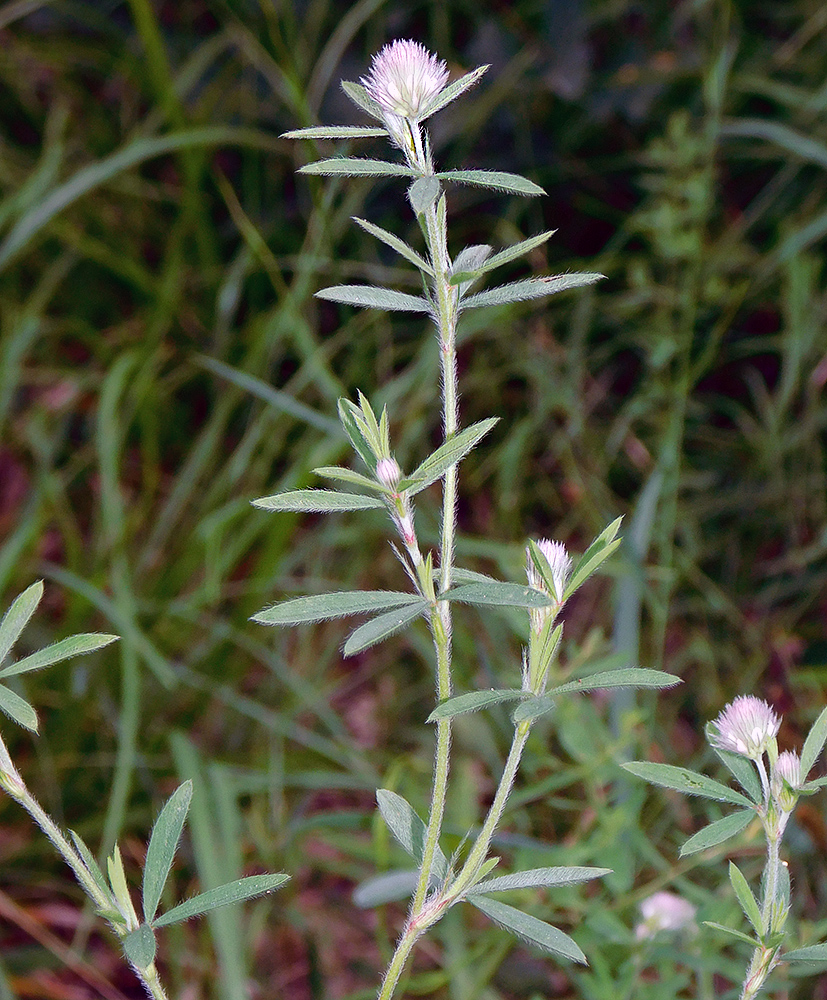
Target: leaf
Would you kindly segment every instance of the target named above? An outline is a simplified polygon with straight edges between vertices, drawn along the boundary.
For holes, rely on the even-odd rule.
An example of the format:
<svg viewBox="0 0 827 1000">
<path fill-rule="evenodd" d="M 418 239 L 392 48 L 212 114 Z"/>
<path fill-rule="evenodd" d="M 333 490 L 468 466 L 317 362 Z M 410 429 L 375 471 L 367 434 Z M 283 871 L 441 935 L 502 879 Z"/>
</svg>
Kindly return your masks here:
<svg viewBox="0 0 827 1000">
<path fill-rule="evenodd" d="M 322 125 L 293 130 L 281 134 L 280 138 L 287 139 L 334 139 L 388 136 L 387 130 L 379 127 L 355 126 L 326 126 Z"/>
<path fill-rule="evenodd" d="M 36 712 L 30 704 L 5 685 L 0 684 L 0 710 L 20 725 L 35 733 L 39 730 Z"/>
<path fill-rule="evenodd" d="M 422 271 L 432 276 L 434 272 L 430 264 L 411 247 L 397 236 L 381 227 L 358 217 L 353 217 L 353 221 L 366 231 L 390 247 Z"/>
<path fill-rule="evenodd" d="M 440 594 L 440 600 L 453 601 L 481 606 L 504 606 L 530 608 L 541 608 L 556 605 L 556 601 L 543 592 L 532 588 L 526 585 L 493 580 L 489 582 L 465 584 Z"/>
<path fill-rule="evenodd" d="M 575 691 L 586 691 L 629 687 L 645 689 L 662 689 L 672 687 L 682 683 L 682 679 L 669 673 L 646 668 L 631 667 L 595 673 L 569 682 L 549 690 L 548 695 L 553 697 Z"/>
<path fill-rule="evenodd" d="M 597 569 L 620 544 L 620 540 L 616 538 L 622 521 L 622 516 L 612 522 L 592 543 L 582 555 L 573 569 L 564 594 L 564 599 L 568 599 Z"/>
<path fill-rule="evenodd" d="M 341 86 L 345 93 L 355 104 L 373 118 L 383 121 L 383 112 L 380 106 L 369 95 L 364 87 L 359 84 L 348 81 L 342 81 Z"/>
<path fill-rule="evenodd" d="M 726 816 L 705 826 L 686 841 L 681 848 L 680 857 L 686 857 L 712 847 L 719 845 L 744 830 L 755 817 L 755 812 L 750 809 L 745 809 Z"/>
<path fill-rule="evenodd" d="M 827 962 L 827 942 L 823 942 L 818 944 L 790 951 L 785 953 L 781 956 L 783 961 L 788 962 L 805 962 L 822 963 Z"/>
<path fill-rule="evenodd" d="M 820 754 L 827 739 L 827 707 L 820 714 L 811 728 L 805 740 L 801 755 L 800 773 L 802 780 L 806 778 Z"/>
<path fill-rule="evenodd" d="M 464 274 L 458 272 L 455 264 L 454 269 L 455 273 L 450 277 L 450 284 L 455 285 L 474 277 L 478 277 L 531 251 L 546 242 L 557 230 L 550 230 L 529 238 L 503 250 L 492 256 L 468 273 Z"/>
<path fill-rule="evenodd" d="M 373 480 L 365 476 L 346 467 L 328 466 L 313 468 L 313 473 L 321 477 L 337 481 L 345 482 L 360 486 L 378 492 L 384 492 L 384 488 L 379 484 Z"/>
<path fill-rule="evenodd" d="M 475 691 L 453 697 L 442 702 L 433 710 L 425 721 L 430 723 L 445 718 L 451 718 L 480 710 L 494 704 L 515 700 L 525 697 L 526 693 L 521 689 Z"/>
<path fill-rule="evenodd" d="M 461 302 L 462 309 L 505 304 L 541 298 L 562 291 L 596 283 L 606 276 L 596 273 L 577 273 L 537 278 L 531 278 L 503 285 L 465 297 Z"/>
<path fill-rule="evenodd" d="M 72 840 L 87 870 L 101 891 L 106 896 L 111 896 L 111 891 L 104 875 L 96 859 L 84 841 L 75 831 L 70 829 L 69 832 Z"/>
<path fill-rule="evenodd" d="M 612 869 L 596 867 L 553 867 L 533 869 L 502 876 L 475 884 L 465 895 L 526 888 L 560 886 L 577 884 L 609 874 Z"/>
<path fill-rule="evenodd" d="M 117 635 L 98 633 L 77 635 L 61 640 L 17 661 L 0 671 L 0 678 L 4 678 L 43 668 L 72 657 L 88 653 L 104 647 L 119 639 Z"/>
<path fill-rule="evenodd" d="M 546 191 L 528 179 L 516 174 L 498 171 L 473 170 L 453 170 L 436 173 L 438 179 L 488 188 L 498 191 L 528 196 L 544 195 Z"/>
<path fill-rule="evenodd" d="M 376 460 L 367 438 L 363 432 L 357 419 L 357 415 L 361 412 L 358 407 L 349 400 L 340 397 L 337 404 L 340 420 L 343 428 L 354 449 L 371 472 L 375 471 Z"/>
<path fill-rule="evenodd" d="M 401 846 L 421 865 L 423 857 L 427 827 L 411 806 L 403 797 L 392 791 L 385 789 L 378 789 L 376 795 L 379 811 L 387 827 Z M 433 874 L 440 880 L 445 879 L 448 869 L 448 861 L 437 844 L 434 856 Z"/>
<path fill-rule="evenodd" d="M 621 765 L 627 771 L 656 785 L 690 794 L 752 808 L 751 802 L 742 794 L 708 777 L 687 769 L 665 764 L 642 761 L 625 763 Z"/>
<path fill-rule="evenodd" d="M 457 255 L 451 267 L 451 277 L 449 283 L 454 284 L 460 283 L 454 280 L 453 275 L 464 275 L 466 280 L 473 280 L 486 260 L 492 252 L 492 247 L 485 244 L 467 246 Z"/>
<path fill-rule="evenodd" d="M 486 896 L 469 896 L 468 901 L 497 924 L 526 942 L 542 950 L 584 965 L 588 964 L 584 954 L 572 938 L 557 928 L 539 919 L 501 902 Z"/>
<path fill-rule="evenodd" d="M 325 300 L 367 308 L 377 308 L 392 311 L 405 311 L 419 313 L 428 313 L 432 308 L 426 298 L 376 286 L 354 285 L 340 285 L 322 289 L 316 293 L 316 297 Z"/>
<path fill-rule="evenodd" d="M 409 476 L 402 479 L 396 488 L 400 491 L 408 491 L 414 495 L 442 477 L 450 469 L 465 457 L 500 419 L 495 417 L 482 420 L 470 426 L 449 439 L 420 464 Z"/>
<path fill-rule="evenodd" d="M 336 157 L 327 159 L 316 161 L 299 168 L 299 173 L 311 175 L 333 176 L 368 177 L 383 176 L 402 176 L 409 177 L 414 176 L 414 171 L 409 167 L 401 164 L 380 160 L 352 157 Z"/>
<path fill-rule="evenodd" d="M 440 195 L 442 188 L 438 178 L 431 176 L 423 176 L 414 181 L 408 191 L 408 198 L 416 216 L 421 215 L 431 207 Z"/>
<path fill-rule="evenodd" d="M 134 967 L 142 971 L 148 969 L 154 960 L 156 952 L 156 940 L 151 927 L 146 924 L 142 924 L 123 938 L 123 947 L 127 958 Z"/>
<path fill-rule="evenodd" d="M 488 65 L 483 65 L 464 75 L 439 93 L 432 103 L 423 110 L 419 120 L 424 120 L 440 110 L 476 84 L 489 67 Z"/>
<path fill-rule="evenodd" d="M 0 663 L 4 660 L 26 626 L 42 598 L 43 592 L 43 581 L 39 581 L 29 587 L 15 599 L 0 623 Z"/>
<path fill-rule="evenodd" d="M 266 894 L 282 886 L 291 877 L 283 873 L 254 875 L 237 880 L 201 893 L 177 905 L 153 921 L 152 927 L 158 928 L 178 923 L 225 905 L 241 902 Z"/>
<path fill-rule="evenodd" d="M 528 698 L 520 705 L 515 710 L 512 714 L 512 720 L 515 725 L 521 722 L 532 722 L 554 710 L 556 706 L 555 702 L 549 695 L 541 695 Z"/>
<path fill-rule="evenodd" d="M 418 880 L 418 870 L 397 870 L 378 875 L 359 884 L 353 892 L 352 899 L 356 906 L 366 909 L 409 898 L 415 891 Z"/>
<path fill-rule="evenodd" d="M 744 876 L 735 864 L 730 860 L 729 867 L 729 878 L 743 911 L 759 938 L 765 933 L 761 912 L 757 902 Z"/>
<path fill-rule="evenodd" d="M 713 745 L 713 750 L 722 762 L 754 802 L 759 804 L 763 802 L 763 793 L 759 779 L 752 761 L 740 755 L 722 749 Z M 711 734 L 711 722 L 705 728 L 708 740 Z"/>
<path fill-rule="evenodd" d="M 309 513 L 315 513 L 383 508 L 385 503 L 378 497 L 320 489 L 303 489 L 290 491 L 252 501 L 252 505 L 259 508 L 275 511 L 291 511 Z"/>
<path fill-rule="evenodd" d="M 277 604 L 254 615 L 251 620 L 264 624 L 284 626 L 318 622 L 345 616 L 364 613 L 407 605 L 419 606 L 424 602 L 420 596 L 404 592 L 382 591 L 349 591 L 299 597 Z"/>
<path fill-rule="evenodd" d="M 395 609 L 370 620 L 356 629 L 349 635 L 342 648 L 344 656 L 352 656 L 373 646 L 401 630 L 425 612 L 429 606 L 428 602 L 421 598 L 415 598 L 408 606 Z"/>
<path fill-rule="evenodd" d="M 755 939 L 750 937 L 742 932 L 713 921 L 703 921 L 704 925 L 715 929 L 749 945 L 753 948 L 760 947 L 761 943 Z"/>
<path fill-rule="evenodd" d="M 192 780 L 187 780 L 179 786 L 166 802 L 154 825 L 147 850 L 144 868 L 142 894 L 144 918 L 151 923 L 156 914 L 162 891 L 170 872 L 177 846 L 181 836 L 193 793 Z"/>
</svg>

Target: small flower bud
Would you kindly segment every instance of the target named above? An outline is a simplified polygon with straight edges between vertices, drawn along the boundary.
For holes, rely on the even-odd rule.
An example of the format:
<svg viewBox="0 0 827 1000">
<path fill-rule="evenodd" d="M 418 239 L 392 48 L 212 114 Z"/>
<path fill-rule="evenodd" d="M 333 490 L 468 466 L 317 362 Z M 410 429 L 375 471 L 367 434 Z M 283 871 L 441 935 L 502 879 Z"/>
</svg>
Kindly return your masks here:
<svg viewBox="0 0 827 1000">
<path fill-rule="evenodd" d="M 562 543 L 542 538 L 538 543 L 538 547 L 546 558 L 550 567 L 554 592 L 549 594 L 561 603 L 572 565 L 572 561 L 565 547 Z M 545 593 L 549 593 L 548 588 L 543 578 L 536 568 L 533 562 L 530 549 L 526 549 L 526 564 L 528 580 L 530 586 Z"/>
<path fill-rule="evenodd" d="M 694 920 L 697 908 L 679 895 L 666 891 L 660 891 L 642 901 L 640 905 L 640 910 L 643 921 L 636 926 L 636 935 L 638 939 L 651 938 L 663 931 L 677 932 L 686 929 L 694 929 Z"/>
<path fill-rule="evenodd" d="M 792 751 L 784 751 L 778 756 L 773 769 L 771 783 L 773 799 L 782 812 L 787 813 L 792 811 L 798 799 L 797 791 L 801 784 L 800 761 L 798 754 Z"/>
<path fill-rule="evenodd" d="M 781 722 L 768 703 L 754 696 L 739 696 L 722 711 L 712 725 L 713 731 L 709 740 L 715 747 L 748 757 L 756 761 L 760 759 L 778 732 Z"/>
<path fill-rule="evenodd" d="M 446 63 L 430 53 L 419 43 L 408 40 L 397 40 L 383 47 L 373 58 L 369 73 L 360 80 L 369 95 L 387 114 L 416 121 L 445 87 L 448 81 L 449 73 Z"/>
<path fill-rule="evenodd" d="M 401 469 L 395 459 L 391 457 L 389 458 L 383 458 L 378 461 L 376 467 L 376 476 L 378 481 L 387 488 L 393 489 L 399 481 L 402 475 Z"/>
</svg>

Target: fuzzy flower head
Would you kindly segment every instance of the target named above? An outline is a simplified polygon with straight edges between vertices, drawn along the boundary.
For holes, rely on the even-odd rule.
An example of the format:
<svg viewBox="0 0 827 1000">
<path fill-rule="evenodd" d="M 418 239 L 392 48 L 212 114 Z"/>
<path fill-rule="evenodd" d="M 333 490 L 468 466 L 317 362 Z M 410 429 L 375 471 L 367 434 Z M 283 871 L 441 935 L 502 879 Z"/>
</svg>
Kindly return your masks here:
<svg viewBox="0 0 827 1000">
<path fill-rule="evenodd" d="M 696 913 L 696 907 L 679 895 L 666 891 L 660 891 L 642 901 L 640 905 L 642 920 L 636 927 L 636 935 L 637 939 L 650 938 L 663 931 L 675 932 L 687 929 L 694 930 L 694 920 Z"/>
<path fill-rule="evenodd" d="M 777 734 L 780 726 L 780 721 L 768 703 L 754 696 L 739 696 L 722 711 L 712 725 L 713 730 L 710 741 L 715 747 L 754 759 L 759 760 Z"/>
<path fill-rule="evenodd" d="M 367 76 L 360 79 L 369 95 L 387 114 L 409 119 L 419 119 L 448 83 L 449 73 L 446 63 L 430 53 L 420 43 L 409 40 L 396 40 L 383 47 L 374 57 Z"/>
<path fill-rule="evenodd" d="M 551 570 L 551 578 L 554 590 L 550 595 L 560 603 L 572 568 L 572 561 L 565 547 L 562 543 L 542 538 L 538 543 L 538 547 L 545 557 Z M 533 588 L 548 593 L 548 586 L 534 564 L 529 547 L 526 551 L 526 566 L 529 585 Z"/>
<path fill-rule="evenodd" d="M 376 470 L 376 477 L 381 484 L 388 488 L 393 489 L 399 481 L 402 475 L 401 469 L 396 461 L 393 457 L 381 458 L 377 463 Z"/>
<path fill-rule="evenodd" d="M 792 811 L 798 798 L 797 790 L 801 787 L 800 759 L 797 753 L 790 751 L 784 751 L 779 755 L 772 772 L 772 792 L 773 798 L 782 812 L 788 813 Z"/>
</svg>

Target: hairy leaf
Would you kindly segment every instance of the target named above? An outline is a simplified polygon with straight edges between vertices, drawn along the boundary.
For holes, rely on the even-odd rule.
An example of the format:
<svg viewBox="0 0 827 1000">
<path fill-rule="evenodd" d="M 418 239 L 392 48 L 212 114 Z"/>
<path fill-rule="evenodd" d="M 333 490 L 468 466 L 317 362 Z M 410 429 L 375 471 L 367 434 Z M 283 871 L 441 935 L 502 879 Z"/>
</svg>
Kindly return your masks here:
<svg viewBox="0 0 827 1000">
<path fill-rule="evenodd" d="M 29 587 L 15 599 L 0 623 L 0 663 L 6 657 L 31 618 L 43 595 L 43 581 L 39 581 Z"/>
<path fill-rule="evenodd" d="M 426 826 L 410 804 L 403 797 L 392 791 L 380 788 L 377 792 L 377 802 L 380 813 L 388 828 L 400 845 L 421 865 L 423 858 L 426 834 Z M 448 869 L 447 859 L 437 844 L 434 856 L 434 873 L 439 880 L 444 878 Z"/>
<path fill-rule="evenodd" d="M 416 597 L 406 606 L 395 609 L 372 619 L 356 629 L 349 635 L 342 648 L 344 656 L 352 656 L 373 646 L 400 631 L 427 611 L 429 603 L 420 597 Z"/>
<path fill-rule="evenodd" d="M 259 508 L 275 511 L 314 512 L 332 512 L 348 510 L 360 510 L 385 507 L 383 501 L 377 497 L 320 489 L 303 489 L 290 491 L 252 501 L 252 505 Z"/>
<path fill-rule="evenodd" d="M 170 871 L 189 808 L 193 790 L 192 780 L 187 780 L 181 784 L 165 803 L 154 825 L 147 850 L 144 868 L 142 891 L 142 898 L 144 918 L 151 923 L 156 914 L 162 892 Z"/>
<path fill-rule="evenodd" d="M 355 126 L 329 126 L 323 125 L 293 130 L 283 133 L 279 138 L 294 139 L 337 139 L 388 136 L 387 130 L 379 127 Z"/>
<path fill-rule="evenodd" d="M 659 786 L 719 801 L 724 801 L 748 808 L 752 807 L 750 800 L 740 793 L 706 776 L 687 769 L 670 765 L 645 761 L 622 763 L 623 768 L 633 774 Z"/>
<path fill-rule="evenodd" d="M 352 285 L 341 285 L 326 288 L 317 292 L 315 297 L 334 302 L 367 308 L 377 308 L 392 311 L 404 311 L 418 313 L 428 313 L 432 305 L 422 296 L 416 296 L 390 289 L 374 286 Z"/>
<path fill-rule="evenodd" d="M 244 901 L 266 894 L 278 888 L 291 877 L 283 873 L 255 875 L 240 879 L 204 892 L 177 905 L 153 921 L 153 927 L 158 928 L 181 922 L 209 911 L 221 906 Z"/>
<path fill-rule="evenodd" d="M 335 157 L 310 163 L 300 168 L 298 172 L 303 174 L 327 176 L 372 177 L 379 176 L 414 176 L 414 172 L 411 168 L 401 164 L 381 160 L 353 157 Z"/>
<path fill-rule="evenodd" d="M 533 182 L 519 175 L 506 172 L 470 169 L 472 170 L 452 170 L 438 173 L 436 176 L 441 179 L 491 189 L 496 191 L 528 196 L 536 196 L 545 194 L 544 190 Z"/>
<path fill-rule="evenodd" d="M 755 817 L 756 813 L 750 809 L 744 809 L 724 817 L 705 826 L 686 841 L 681 848 L 680 853 L 681 857 L 689 856 L 722 843 L 744 830 Z"/>
<path fill-rule="evenodd" d="M 347 591 L 301 597 L 277 604 L 254 615 L 251 620 L 264 624 L 285 626 L 317 622 L 345 616 L 370 612 L 408 605 L 421 606 L 423 599 L 417 595 L 404 592 L 382 591 Z"/>
<path fill-rule="evenodd" d="M 526 942 L 542 950 L 581 964 L 588 964 L 584 954 L 572 938 L 557 928 L 539 919 L 501 902 L 484 896 L 468 896 L 468 901 L 497 924 Z"/>
<path fill-rule="evenodd" d="M 498 877 L 475 884 L 466 895 L 525 888 L 557 886 L 579 884 L 605 875 L 611 872 L 609 868 L 573 866 L 569 867 L 553 867 L 532 869 Z"/>
<path fill-rule="evenodd" d="M 118 640 L 119 636 L 111 634 L 89 633 L 66 638 L 50 645 L 13 663 L 0 671 L 0 678 L 6 678 L 46 667 L 69 658 L 98 650 Z"/>
<path fill-rule="evenodd" d="M 414 495 L 442 477 L 449 469 L 463 459 L 492 427 L 498 422 L 498 418 L 487 418 L 472 425 L 457 434 L 438 448 L 415 469 L 409 476 L 401 479 L 397 487 L 399 491 L 407 490 Z"/>
<path fill-rule="evenodd" d="M 366 231 L 394 250 L 413 264 L 419 269 L 432 276 L 434 272 L 430 264 L 411 247 L 397 236 L 381 227 L 358 217 L 353 217 L 353 221 Z"/>
<path fill-rule="evenodd" d="M 510 701 L 517 700 L 526 696 L 525 692 L 520 689 L 511 689 L 474 691 L 448 699 L 438 705 L 427 718 L 426 722 L 432 722 L 445 718 L 451 718 L 480 710 L 494 704 Z"/>
<path fill-rule="evenodd" d="M 596 273 L 577 273 L 537 278 L 531 278 L 495 287 L 463 298 L 461 304 L 463 309 L 485 306 L 493 306 L 536 299 L 562 291 L 592 284 L 602 279 L 603 275 Z"/>
</svg>

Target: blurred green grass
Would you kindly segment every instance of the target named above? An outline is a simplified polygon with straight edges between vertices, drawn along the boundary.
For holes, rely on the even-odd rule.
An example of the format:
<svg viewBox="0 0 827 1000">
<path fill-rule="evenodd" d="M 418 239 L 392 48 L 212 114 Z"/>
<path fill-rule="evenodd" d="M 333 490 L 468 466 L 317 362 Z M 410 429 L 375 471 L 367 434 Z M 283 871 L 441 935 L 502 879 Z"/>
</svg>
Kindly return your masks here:
<svg viewBox="0 0 827 1000">
<path fill-rule="evenodd" d="M 670 760 L 701 755 L 701 727 L 737 692 L 769 697 L 788 718 L 782 736 L 794 746 L 823 703 L 827 564 L 824 239 L 827 234 L 827 129 L 824 123 L 827 21 L 818 3 L 515 3 L 501 6 L 314 2 L 31 2 L 0 5 L 0 589 L 5 601 L 43 575 L 48 597 L 29 637 L 34 644 L 93 627 L 121 633 L 119 650 L 33 679 L 26 691 L 43 710 L 42 737 L 12 740 L 29 780 L 56 816 L 102 848 L 125 836 L 136 853 L 160 801 L 181 776 L 200 773 L 203 799 L 179 884 L 267 868 L 295 873 L 291 889 L 212 926 L 217 959 L 205 931 L 185 927 L 169 943 L 187 981 L 225 997 L 245 996 L 245 977 L 294 997 L 359 995 L 375 981 L 395 915 L 355 922 L 347 894 L 354 882 L 396 859 L 371 813 L 375 785 L 403 788 L 424 809 L 432 749 L 421 724 L 432 698 L 424 631 L 342 663 L 340 625 L 269 634 L 246 617 L 281 596 L 339 587 L 402 586 L 381 517 L 296 518 L 253 510 L 250 499 L 309 482 L 312 467 L 348 459 L 335 419 L 335 398 L 361 388 L 390 407 L 400 460 L 410 465 L 438 438 L 435 342 L 421 325 L 314 301 L 319 286 L 356 278 L 415 287 L 415 277 L 349 222 L 355 213 L 417 240 L 397 183 L 343 185 L 294 175 L 315 151 L 277 138 L 287 128 L 353 118 L 337 82 L 364 73 L 371 53 L 392 37 L 419 37 L 458 71 L 491 62 L 484 85 L 433 124 L 439 162 L 526 172 L 550 193 L 531 203 L 452 191 L 452 241 L 507 244 L 547 227 L 559 232 L 530 262 L 531 270 L 601 269 L 609 281 L 548 305 L 475 313 L 461 330 L 462 419 L 504 418 L 463 471 L 460 560 L 519 579 L 525 534 L 551 534 L 580 549 L 616 515 L 627 514 L 625 556 L 568 611 L 568 655 L 577 662 L 618 651 L 686 678 L 677 693 L 620 704 L 578 703 L 532 743 L 504 851 L 616 867 L 606 911 L 630 926 L 639 899 L 674 878 L 706 906 L 727 905 L 723 874 L 676 863 L 676 845 L 700 823 L 700 809 L 619 784 L 616 760 L 632 749 Z M 497 931 L 450 920 L 438 942 L 451 974 L 421 961 L 411 988 L 460 996 L 529 995 L 536 985 L 496 979 L 507 950 Z M 452 837 L 472 822 L 501 758 L 508 717 L 494 713 L 459 725 Z M 3 890 L 28 909 L 74 890 L 22 818 L 3 806 L 2 824 L 14 833 L 3 863 Z M 493 684 L 516 671 L 519 621 L 468 614 L 458 622 L 458 683 Z M 796 830 L 800 918 L 814 922 L 825 910 L 823 810 L 814 805 Z M 592 997 L 627 970 L 616 926 L 589 931 L 596 972 L 577 987 Z M 47 959 L 12 925 L 2 946 L 11 995 L 24 996 Z M 425 537 L 437 537 L 434 497 L 419 515 Z M 583 896 L 571 895 L 560 918 L 577 927 Z M 729 950 L 707 974 L 739 974 Z M 585 724 L 599 755 L 582 745 Z M 814 996 L 808 979 L 792 995 Z M 126 973 L 119 988 L 138 996 Z"/>
</svg>

